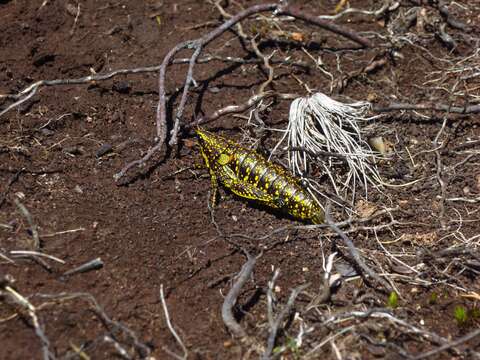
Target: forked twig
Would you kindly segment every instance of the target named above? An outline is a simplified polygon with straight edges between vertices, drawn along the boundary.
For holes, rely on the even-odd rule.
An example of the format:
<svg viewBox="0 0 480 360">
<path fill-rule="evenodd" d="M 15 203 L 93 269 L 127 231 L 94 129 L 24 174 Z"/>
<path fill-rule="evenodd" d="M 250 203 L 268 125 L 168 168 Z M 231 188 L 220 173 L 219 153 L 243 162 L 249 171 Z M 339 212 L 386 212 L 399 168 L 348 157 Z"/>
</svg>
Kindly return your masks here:
<svg viewBox="0 0 480 360">
<path fill-rule="evenodd" d="M 53 360 L 56 358 L 50 349 L 50 343 L 45 333 L 37 315 L 35 306 L 26 298 L 19 293 L 7 284 L 4 288 L 6 292 L 14 302 L 20 305 L 26 309 L 30 317 L 37 336 L 40 340 L 42 345 L 42 352 L 44 360 Z"/>
<path fill-rule="evenodd" d="M 351 239 L 349 239 L 345 233 L 335 224 L 331 217 L 330 210 L 330 202 L 327 202 L 325 213 L 325 221 L 328 226 L 341 238 L 344 244 L 347 248 L 351 256 L 355 262 L 364 273 L 368 275 L 384 287 L 386 291 L 391 291 L 392 287 L 374 271 L 366 265 Z"/>
<path fill-rule="evenodd" d="M 67 301 L 81 298 L 86 300 L 92 307 L 94 312 L 111 335 L 110 338 L 115 339 L 121 333 L 125 335 L 130 342 L 129 346 L 139 354 L 141 358 L 147 358 L 151 352 L 150 348 L 139 340 L 136 334 L 129 328 L 123 324 L 110 318 L 100 305 L 92 294 L 88 293 L 69 293 L 47 294 L 40 293 L 32 295 L 36 297 L 58 301 Z"/>
<path fill-rule="evenodd" d="M 296 299 L 299 294 L 309 286 L 309 284 L 304 284 L 293 289 L 288 300 L 286 304 L 277 316 L 270 325 L 269 335 L 267 343 L 267 347 L 262 357 L 263 360 L 268 360 L 270 357 L 274 348 L 277 335 L 278 332 L 281 327 L 283 322 L 287 316 L 291 313 L 293 307 Z"/>
</svg>

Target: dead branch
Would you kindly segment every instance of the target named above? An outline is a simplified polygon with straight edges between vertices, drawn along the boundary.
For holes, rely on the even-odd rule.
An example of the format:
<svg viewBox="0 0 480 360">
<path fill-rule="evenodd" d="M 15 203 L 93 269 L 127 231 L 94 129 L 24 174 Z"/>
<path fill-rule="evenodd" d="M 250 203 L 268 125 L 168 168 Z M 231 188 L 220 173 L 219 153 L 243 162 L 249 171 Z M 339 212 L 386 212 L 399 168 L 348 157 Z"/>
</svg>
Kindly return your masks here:
<svg viewBox="0 0 480 360">
<path fill-rule="evenodd" d="M 104 264 L 102 260 L 100 258 L 96 258 L 96 259 L 91 260 L 73 269 L 67 271 L 63 273 L 62 277 L 67 277 L 80 273 L 84 273 L 89 271 L 96 270 L 102 268 Z"/>
<path fill-rule="evenodd" d="M 459 106 L 453 106 L 445 104 L 420 104 L 402 103 L 398 103 L 392 102 L 387 105 L 383 106 L 374 106 L 372 110 L 375 112 L 387 112 L 407 110 L 422 111 L 431 111 L 448 112 L 458 114 L 473 114 L 480 113 L 480 105 L 468 105 L 463 107 Z"/>
<path fill-rule="evenodd" d="M 119 355 L 123 358 L 127 360 L 131 360 L 132 358 L 130 355 L 121 344 L 112 337 L 107 335 L 106 334 L 103 338 L 103 340 L 104 342 L 113 344 L 113 346 Z"/>
<path fill-rule="evenodd" d="M 173 129 L 171 135 L 170 146 L 176 145 L 180 123 L 180 118 L 183 112 L 189 87 L 192 81 L 193 67 L 203 47 L 218 37 L 224 32 L 244 19 L 254 14 L 267 11 L 272 11 L 279 15 L 283 15 L 292 16 L 317 25 L 323 28 L 342 35 L 366 47 L 372 47 L 371 43 L 352 32 L 343 28 L 312 16 L 304 14 L 291 7 L 282 5 L 272 4 L 263 4 L 248 8 L 233 16 L 218 28 L 196 40 L 188 41 L 178 45 L 169 52 L 165 58 L 160 70 L 159 87 L 159 103 L 157 109 L 157 136 L 159 141 L 162 141 L 162 136 L 164 136 L 163 128 L 165 127 L 166 117 L 166 110 L 164 94 L 165 92 L 165 72 L 171 58 L 179 51 L 186 48 L 195 49 L 194 55 L 192 55 L 187 75 L 181 100 L 176 112 Z"/>
<path fill-rule="evenodd" d="M 275 345 L 277 334 L 281 327 L 283 322 L 287 316 L 291 313 L 293 307 L 296 299 L 299 294 L 309 286 L 308 284 L 304 284 L 292 290 L 289 298 L 286 304 L 281 311 L 273 321 L 270 325 L 269 335 L 267 343 L 267 347 L 263 355 L 262 354 L 262 359 L 267 360 L 269 359 L 271 355 Z"/>
<path fill-rule="evenodd" d="M 3 292 L 7 294 L 13 301 L 21 306 L 26 309 L 30 317 L 37 336 L 40 340 L 42 345 L 42 352 L 44 360 L 53 360 L 56 358 L 50 349 L 50 343 L 45 333 L 37 315 L 37 309 L 30 301 L 15 290 L 7 283 L 2 284 Z"/>
<path fill-rule="evenodd" d="M 362 37 L 356 33 L 351 31 L 350 30 L 320 18 L 318 16 L 307 14 L 287 5 L 288 6 L 278 6 L 276 12 L 280 15 L 292 16 L 294 18 L 303 20 L 307 22 L 318 26 L 324 29 L 343 36 L 366 48 L 372 48 L 374 45 L 368 40 Z"/>
<path fill-rule="evenodd" d="M 448 1 L 442 0 L 435 1 L 431 0 L 431 1 L 434 5 L 437 4 L 437 7 L 439 12 L 444 18 L 448 25 L 453 28 L 467 32 L 471 31 L 469 26 L 454 18 L 450 13 L 448 9 L 447 2 Z"/>
<path fill-rule="evenodd" d="M 69 79 L 41 80 L 30 85 L 15 95 L 4 95 L 0 94 L 0 99 L 3 98 L 11 99 L 16 101 L 0 111 L 0 117 L 6 113 L 24 103 L 34 96 L 41 87 L 46 86 L 52 86 L 75 85 L 84 84 L 97 81 L 102 81 L 110 79 L 118 75 L 132 74 L 154 72 L 159 70 L 161 66 L 152 66 L 150 67 L 141 67 L 130 69 L 121 69 L 103 74 L 93 74 L 85 77 Z"/>
<path fill-rule="evenodd" d="M 236 320 L 233 312 L 233 308 L 237 301 L 239 295 L 242 288 L 250 277 L 254 269 L 257 258 L 250 256 L 247 252 L 247 262 L 243 265 L 241 270 L 238 275 L 232 287 L 225 298 L 222 307 L 222 318 L 225 325 L 234 337 L 240 338 L 244 338 L 248 335 L 245 331 Z"/>
<path fill-rule="evenodd" d="M 424 359 L 440 353 L 444 351 L 452 348 L 462 344 L 480 335 L 480 329 L 477 329 L 470 333 L 451 342 L 445 344 L 435 349 L 426 352 L 416 356 L 412 359 L 417 360 Z"/>
<path fill-rule="evenodd" d="M 360 254 L 351 240 L 347 236 L 333 221 L 331 217 L 330 210 L 330 203 L 327 203 L 325 211 L 325 221 L 328 226 L 341 238 L 344 244 L 347 248 L 351 256 L 355 262 L 364 273 L 368 275 L 384 287 L 385 290 L 390 291 L 392 290 L 391 286 L 374 271 L 369 267 L 365 263 L 362 258 Z"/>
<path fill-rule="evenodd" d="M 436 160 L 436 177 L 441 189 L 440 208 L 439 214 L 438 215 L 439 219 L 442 229 L 446 229 L 446 225 L 444 220 L 445 210 L 445 203 L 447 188 L 446 190 L 447 184 L 443 172 L 444 167 L 440 153 L 439 149 L 443 148 L 444 144 L 439 145 L 438 141 L 441 135 L 445 128 L 447 121 L 447 117 L 445 117 L 443 121 L 442 125 L 434 140 L 432 145 L 435 150 Z"/>
<path fill-rule="evenodd" d="M 47 258 L 53 261 L 55 261 L 61 264 L 65 264 L 65 261 L 54 256 L 36 251 L 22 250 L 13 250 L 9 252 L 11 256 L 15 258 L 22 257 L 26 257 L 37 256 Z"/>
<path fill-rule="evenodd" d="M 192 123 L 186 125 L 185 128 L 188 129 L 214 121 L 223 116 L 234 113 L 240 113 L 245 111 L 255 106 L 263 100 L 270 98 L 274 98 L 287 100 L 291 100 L 296 98 L 299 96 L 296 94 L 285 94 L 277 93 L 270 91 L 258 94 L 255 94 L 244 103 L 240 105 L 230 105 L 223 108 L 217 110 L 213 113 L 209 115 L 200 117 Z"/>
<path fill-rule="evenodd" d="M 62 302 L 78 299 L 85 299 L 92 307 L 94 312 L 99 319 L 110 334 L 112 339 L 116 339 L 120 334 L 124 334 L 128 339 L 130 343 L 128 345 L 135 350 L 139 354 L 141 358 L 147 358 L 151 352 L 150 348 L 144 343 L 140 342 L 136 334 L 129 328 L 123 324 L 110 318 L 100 305 L 92 294 L 88 293 L 68 293 L 48 294 L 38 293 L 31 296 L 34 297 Z"/>
</svg>

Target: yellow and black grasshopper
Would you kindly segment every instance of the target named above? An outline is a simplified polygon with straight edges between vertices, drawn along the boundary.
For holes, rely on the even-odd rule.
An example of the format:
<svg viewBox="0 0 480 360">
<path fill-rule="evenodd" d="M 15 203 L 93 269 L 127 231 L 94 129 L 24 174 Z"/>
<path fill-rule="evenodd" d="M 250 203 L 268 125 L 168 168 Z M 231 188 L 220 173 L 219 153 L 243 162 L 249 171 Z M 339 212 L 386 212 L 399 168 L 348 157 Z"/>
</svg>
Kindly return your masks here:
<svg viewBox="0 0 480 360">
<path fill-rule="evenodd" d="M 304 187 L 300 185 L 300 180 L 289 173 L 284 167 L 268 161 L 261 155 L 252 150 L 249 150 L 230 140 L 201 129 L 195 130 L 199 137 L 200 149 L 206 165 L 210 172 L 212 187 L 212 201 L 215 202 L 219 183 L 236 195 L 284 212 L 298 219 L 318 224 L 324 221 L 324 213 L 322 209 Z"/>
</svg>

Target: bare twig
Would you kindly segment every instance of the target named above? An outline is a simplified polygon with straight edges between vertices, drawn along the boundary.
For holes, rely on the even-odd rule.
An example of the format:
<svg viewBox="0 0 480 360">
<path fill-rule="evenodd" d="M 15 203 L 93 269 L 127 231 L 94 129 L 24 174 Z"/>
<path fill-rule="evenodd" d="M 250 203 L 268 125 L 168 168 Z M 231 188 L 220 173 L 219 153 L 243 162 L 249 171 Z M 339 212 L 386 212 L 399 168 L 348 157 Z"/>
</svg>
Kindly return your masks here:
<svg viewBox="0 0 480 360">
<path fill-rule="evenodd" d="M 0 116 L 30 99 L 41 86 L 66 85 L 85 83 L 96 81 L 105 80 L 119 74 L 123 74 L 143 72 L 149 72 L 159 69 L 158 85 L 159 91 L 159 99 L 156 114 L 156 132 L 155 143 L 141 159 L 133 161 L 125 165 L 114 177 L 116 181 L 125 176 L 129 169 L 142 166 L 155 154 L 161 150 L 167 139 L 166 98 L 166 69 L 174 60 L 174 56 L 183 49 L 191 49 L 193 53 L 189 60 L 189 65 L 183 88 L 183 92 L 174 117 L 174 122 L 170 136 L 169 145 L 173 147 L 178 143 L 178 136 L 181 125 L 181 120 L 187 100 L 187 96 L 191 85 L 194 81 L 193 76 L 193 69 L 203 49 L 210 43 L 226 31 L 251 15 L 263 12 L 271 11 L 276 15 L 285 15 L 314 24 L 319 27 L 341 35 L 365 47 L 373 47 L 372 43 L 355 32 L 312 15 L 306 14 L 283 2 L 278 4 L 270 3 L 252 6 L 241 11 L 210 32 L 195 40 L 185 41 L 178 44 L 167 53 L 160 66 L 118 70 L 107 74 L 93 75 L 78 79 L 54 80 L 50 81 L 46 80 L 39 81 L 31 85 L 16 95 L 0 95 L 0 97 L 18 100 L 0 112 Z"/>
<path fill-rule="evenodd" d="M 67 301 L 81 298 L 86 300 L 92 306 L 95 313 L 105 327 L 111 334 L 111 338 L 116 338 L 121 332 L 125 335 L 131 343 L 130 346 L 140 354 L 141 358 L 147 358 L 151 351 L 149 347 L 143 343 L 139 341 L 137 335 L 130 329 L 121 323 L 111 319 L 99 304 L 93 295 L 89 293 L 70 293 L 48 294 L 43 294 L 39 293 L 32 296 L 41 298 L 59 301 Z"/>
<path fill-rule="evenodd" d="M 459 106 L 452 106 L 445 104 L 422 104 L 400 103 L 394 103 L 392 102 L 385 106 L 374 106 L 372 110 L 375 112 L 388 112 L 405 110 L 424 111 L 433 111 L 448 112 L 458 114 L 473 114 L 480 113 L 480 105 L 468 105 L 463 107 Z"/>
<path fill-rule="evenodd" d="M 12 250 L 14 251 L 10 251 L 10 254 L 14 256 L 12 257 L 30 256 L 37 256 L 47 258 L 62 264 L 65 264 L 65 261 L 54 256 L 36 251 L 20 250 Z"/>
<path fill-rule="evenodd" d="M 352 40 L 366 47 L 370 47 L 373 45 L 369 41 L 356 34 L 344 28 L 313 16 L 305 14 L 287 5 L 270 3 L 252 6 L 244 10 L 233 16 L 217 28 L 197 39 L 180 43 L 170 50 L 165 57 L 160 67 L 158 84 L 159 98 L 156 115 L 156 144 L 141 159 L 130 162 L 118 173 L 114 177 L 116 182 L 127 173 L 133 166 L 142 166 L 157 152 L 161 150 L 167 138 L 166 102 L 165 87 L 167 66 L 171 64 L 175 55 L 180 51 L 186 49 L 190 49 L 194 51 L 190 58 L 189 65 L 179 105 L 176 110 L 173 127 L 170 136 L 169 145 L 173 147 L 177 145 L 178 141 L 178 136 L 181 125 L 181 118 L 183 114 L 187 99 L 188 92 L 190 85 L 194 82 L 193 75 L 193 68 L 204 47 L 217 38 L 226 31 L 244 19 L 254 14 L 268 11 L 272 11 L 277 15 L 285 15 L 294 17 L 314 24 L 320 27 L 339 34 Z"/>
<path fill-rule="evenodd" d="M 326 20 L 320 18 L 314 15 L 307 14 L 287 5 L 287 7 L 279 6 L 277 10 L 279 14 L 284 15 L 291 16 L 297 19 L 300 19 L 315 25 L 319 26 L 319 27 L 341 35 L 347 38 L 364 47 L 369 48 L 374 46 L 370 41 L 362 37 L 356 33 L 349 30 Z"/>
<path fill-rule="evenodd" d="M 42 345 L 42 351 L 43 359 L 46 360 L 55 359 L 54 355 L 50 349 L 50 343 L 45 333 L 37 315 L 35 306 L 26 298 L 19 293 L 7 284 L 4 288 L 6 292 L 14 302 L 20 305 L 26 309 L 30 317 L 37 336 L 40 340 Z"/>
<path fill-rule="evenodd" d="M 166 304 L 163 288 L 163 284 L 161 284 L 160 289 L 160 296 L 168 328 L 175 339 L 180 346 L 183 352 L 183 356 L 179 356 L 169 351 L 169 353 L 175 356 L 175 358 L 180 359 L 187 359 L 188 355 L 188 351 L 183 342 L 173 327 L 171 323 L 167 305 Z"/>
<path fill-rule="evenodd" d="M 253 271 L 257 259 L 247 254 L 247 262 L 243 265 L 241 270 L 238 275 L 232 287 L 225 298 L 222 307 L 222 318 L 225 325 L 232 335 L 238 338 L 243 338 L 247 336 L 247 333 L 245 331 L 236 320 L 233 312 L 233 308 L 235 305 L 238 297 L 242 288 L 250 277 Z"/>
<path fill-rule="evenodd" d="M 40 80 L 30 85 L 15 95 L 4 95 L 0 94 L 0 98 L 6 98 L 16 100 L 16 101 L 0 111 L 0 117 L 9 111 L 19 106 L 33 97 L 40 88 L 44 86 L 55 86 L 76 85 L 89 83 L 91 82 L 107 80 L 118 75 L 144 73 L 151 72 L 155 72 L 159 70 L 161 66 L 152 66 L 150 67 L 141 67 L 130 69 L 121 69 L 103 74 L 93 74 L 85 77 L 70 79 Z"/>
<path fill-rule="evenodd" d="M 110 336 L 106 335 L 102 338 L 105 342 L 113 344 L 114 347 L 118 354 L 119 355 L 124 359 L 129 360 L 133 359 L 132 358 L 130 355 L 120 343 Z"/>
<path fill-rule="evenodd" d="M 333 221 L 330 214 L 330 204 L 328 201 L 325 211 L 325 222 L 335 233 L 339 235 L 345 245 L 346 245 L 349 252 L 355 262 L 361 270 L 372 278 L 384 287 L 386 291 L 391 291 L 391 286 L 374 271 L 366 265 L 358 251 L 353 243 L 347 236 Z"/>
<path fill-rule="evenodd" d="M 100 269 L 102 268 L 104 264 L 102 260 L 99 258 L 97 258 L 92 260 L 73 269 L 67 271 L 62 275 L 63 277 L 70 276 L 80 273 L 84 273 L 90 271 Z"/>
<path fill-rule="evenodd" d="M 312 308 L 326 302 L 330 299 L 331 295 L 331 285 L 332 287 L 331 278 L 331 272 L 333 267 L 333 263 L 334 259 L 337 254 L 336 252 L 330 254 L 325 264 L 325 259 L 323 255 L 324 262 L 323 266 L 324 270 L 324 273 L 322 277 L 322 282 L 319 295 L 318 294 L 311 300 L 306 309 L 307 311 Z M 322 252 L 323 254 L 323 249 Z"/>
<path fill-rule="evenodd" d="M 299 294 L 309 286 L 308 284 L 304 284 L 292 290 L 292 291 L 286 305 L 285 305 L 281 311 L 274 320 L 270 327 L 269 335 L 267 343 L 267 347 L 262 357 L 263 360 L 269 359 L 275 346 L 275 342 L 278 332 L 281 327 L 283 322 L 287 316 L 291 313 L 293 307 L 296 299 Z"/>
<path fill-rule="evenodd" d="M 418 355 L 414 357 L 414 360 L 418 360 L 423 359 L 439 354 L 439 353 L 464 343 L 480 335 L 480 329 L 477 329 L 470 333 L 451 342 L 445 344 L 437 348 Z"/>
<path fill-rule="evenodd" d="M 187 129 L 210 122 L 214 121 L 223 116 L 234 113 L 240 113 L 249 109 L 253 107 L 265 99 L 272 98 L 282 99 L 287 100 L 291 100 L 296 98 L 299 96 L 296 94 L 283 94 L 267 91 L 267 92 L 256 94 L 251 97 L 244 103 L 240 105 L 230 105 L 223 108 L 217 110 L 213 113 L 209 115 L 200 117 L 193 122 L 185 126 Z"/>
<path fill-rule="evenodd" d="M 40 235 L 41 238 L 46 238 L 53 237 L 66 234 L 74 233 L 82 231 L 85 231 L 85 228 L 81 227 L 80 228 L 67 230 L 52 233 L 44 234 Z"/>
<path fill-rule="evenodd" d="M 444 220 L 445 210 L 446 188 L 447 184 L 443 176 L 443 168 L 444 168 L 439 149 L 440 150 L 444 145 L 439 145 L 438 141 L 445 128 L 447 121 L 447 117 L 444 118 L 442 125 L 434 140 L 432 145 L 435 150 L 436 160 L 436 177 L 441 189 L 440 207 L 439 216 L 438 214 L 439 219 L 442 229 L 446 229 L 446 225 Z"/>
<path fill-rule="evenodd" d="M 77 6 L 76 16 L 75 14 L 75 16 L 73 25 L 70 31 L 70 36 L 74 36 L 73 35 L 75 31 L 78 20 L 80 16 L 80 1 Z"/>
<path fill-rule="evenodd" d="M 434 4 L 437 4 L 437 6 L 439 13 L 443 16 L 445 20 L 448 24 L 450 26 L 453 28 L 461 30 L 466 32 L 470 31 L 470 30 L 469 26 L 458 20 L 453 17 L 448 10 L 447 1 L 443 0 L 438 0 L 440 1 L 430 1 Z"/>
<path fill-rule="evenodd" d="M 21 213 L 25 218 L 29 224 L 33 239 L 33 248 L 36 250 L 40 248 L 40 242 L 36 224 L 33 220 L 33 218 L 28 210 L 20 201 L 17 197 L 14 197 L 14 202 Z"/>
</svg>

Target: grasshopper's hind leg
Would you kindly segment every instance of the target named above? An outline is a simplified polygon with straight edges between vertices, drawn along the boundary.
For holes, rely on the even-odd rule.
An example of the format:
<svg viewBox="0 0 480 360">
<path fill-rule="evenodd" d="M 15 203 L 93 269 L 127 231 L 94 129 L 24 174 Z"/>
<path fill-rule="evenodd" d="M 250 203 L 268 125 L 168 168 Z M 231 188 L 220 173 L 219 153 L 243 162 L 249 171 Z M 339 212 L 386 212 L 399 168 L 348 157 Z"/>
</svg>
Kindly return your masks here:
<svg viewBox="0 0 480 360">
<path fill-rule="evenodd" d="M 218 181 L 216 175 L 211 172 L 211 187 L 209 193 L 209 201 L 208 199 L 209 204 L 208 205 L 210 209 L 214 209 L 214 208 L 217 203 L 219 190 L 218 192 Z"/>
</svg>

